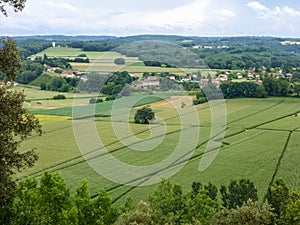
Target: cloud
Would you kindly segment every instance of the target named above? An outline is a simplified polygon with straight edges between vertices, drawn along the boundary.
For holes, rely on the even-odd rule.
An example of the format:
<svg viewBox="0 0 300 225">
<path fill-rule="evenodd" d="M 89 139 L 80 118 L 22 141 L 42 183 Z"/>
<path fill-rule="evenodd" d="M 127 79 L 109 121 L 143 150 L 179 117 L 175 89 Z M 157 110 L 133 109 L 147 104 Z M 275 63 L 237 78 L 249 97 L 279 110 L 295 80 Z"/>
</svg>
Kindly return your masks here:
<svg viewBox="0 0 300 225">
<path fill-rule="evenodd" d="M 281 7 L 277 6 L 272 9 L 265 6 L 258 2 L 254 1 L 249 3 L 248 2 L 248 7 L 252 9 L 257 13 L 259 18 L 262 19 L 267 19 L 280 20 L 284 17 L 300 17 L 300 11 L 298 11 L 295 9 L 287 6 L 283 7 Z"/>
<path fill-rule="evenodd" d="M 263 5 L 258 2 L 253 1 L 253 2 L 248 3 L 248 7 L 249 7 L 258 12 L 263 11 L 268 11 L 268 8 L 267 7 Z"/>
<path fill-rule="evenodd" d="M 41 5 L 43 5 L 47 8 L 65 11 L 74 12 L 78 12 L 78 10 L 70 4 L 66 3 L 58 3 L 51 1 L 45 1 L 41 3 L 43 4 Z"/>
<path fill-rule="evenodd" d="M 230 17 L 234 17 L 238 15 L 234 12 L 228 9 L 220 9 L 219 12 L 220 15 L 227 17 L 227 16 Z"/>
<path fill-rule="evenodd" d="M 136 27 L 145 28 L 149 31 L 154 30 L 157 28 L 164 28 L 170 30 L 181 29 L 195 29 L 205 22 L 206 18 L 206 11 L 209 4 L 211 0 L 204 0 L 200 1 L 198 0 L 186 5 L 177 7 L 172 9 L 165 10 L 157 12 L 157 11 L 138 13 L 129 12 L 121 14 L 109 19 L 112 26 L 126 27 Z"/>
<path fill-rule="evenodd" d="M 253 10 L 257 13 L 258 19 L 263 20 L 261 27 L 280 34 L 280 36 L 284 35 L 289 34 L 294 36 L 298 34 L 299 36 L 299 27 L 300 11 L 297 10 L 288 6 L 275 6 L 274 8 L 270 8 L 258 2 L 254 1 L 253 2 L 249 2 L 247 6 Z"/>
</svg>

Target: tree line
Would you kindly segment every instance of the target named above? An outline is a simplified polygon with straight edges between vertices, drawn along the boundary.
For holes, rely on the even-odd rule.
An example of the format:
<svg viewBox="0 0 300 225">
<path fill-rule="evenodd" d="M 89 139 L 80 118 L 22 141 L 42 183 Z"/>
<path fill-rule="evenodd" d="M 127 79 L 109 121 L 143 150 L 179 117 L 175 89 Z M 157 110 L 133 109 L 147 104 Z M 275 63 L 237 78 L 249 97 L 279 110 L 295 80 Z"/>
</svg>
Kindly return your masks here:
<svg viewBox="0 0 300 225">
<path fill-rule="evenodd" d="M 188 191 L 184 192 L 182 186 L 178 184 L 174 184 L 167 180 L 162 180 L 153 193 L 146 197 L 147 200 L 141 200 L 137 205 L 130 196 L 123 205 L 115 205 L 110 195 L 104 190 L 100 190 L 96 196 L 92 197 L 89 191 L 88 184 L 86 180 L 77 186 L 74 195 L 70 195 L 71 191 L 66 186 L 64 179 L 57 173 L 45 172 L 39 181 L 35 178 L 28 178 L 20 182 L 12 195 L 0 207 L 1 213 L 0 222 L 5 225 L 18 224 L 81 224 L 110 224 L 121 225 L 134 224 L 141 225 L 172 224 L 176 225 L 185 224 L 221 225 L 230 224 L 259 224 L 263 225 L 274 224 L 280 225 L 289 224 L 298 224 L 300 220 L 298 213 L 300 209 L 300 192 L 292 189 L 281 179 L 274 182 L 268 190 L 266 197 L 266 201 L 261 204 L 258 199 L 257 190 L 254 183 L 248 179 L 232 180 L 226 185 L 222 185 L 219 189 L 214 184 L 210 183 L 204 185 L 200 182 L 193 182 Z M 218 192 L 221 196 L 218 201 Z"/>
</svg>

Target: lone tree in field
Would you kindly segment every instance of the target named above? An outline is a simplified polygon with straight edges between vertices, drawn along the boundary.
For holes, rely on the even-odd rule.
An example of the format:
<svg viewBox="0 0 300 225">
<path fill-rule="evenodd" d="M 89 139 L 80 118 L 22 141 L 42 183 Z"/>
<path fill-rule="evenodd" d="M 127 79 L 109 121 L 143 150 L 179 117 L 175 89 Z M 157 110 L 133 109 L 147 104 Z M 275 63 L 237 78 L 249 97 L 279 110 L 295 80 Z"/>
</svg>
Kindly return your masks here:
<svg viewBox="0 0 300 225">
<path fill-rule="evenodd" d="M 9 38 L 7 39 L 2 39 L 0 45 L 0 74 L 4 75 L 4 84 L 0 89 L 0 200 L 1 198 L 0 207 L 9 198 L 15 189 L 16 183 L 14 178 L 14 174 L 24 168 L 29 166 L 33 166 L 38 157 L 33 149 L 26 151 L 18 151 L 19 144 L 35 131 L 39 134 L 41 134 L 41 127 L 38 120 L 32 114 L 28 114 L 26 110 L 22 107 L 25 100 L 24 92 L 12 89 L 7 84 L 8 81 L 14 81 L 21 70 L 22 66 L 16 44 L 17 43 Z"/>
<path fill-rule="evenodd" d="M 135 122 L 136 123 L 145 124 L 149 124 L 149 122 L 155 118 L 155 114 L 151 108 L 147 106 L 146 106 L 142 108 L 137 110 L 137 111 L 134 118 Z"/>
</svg>

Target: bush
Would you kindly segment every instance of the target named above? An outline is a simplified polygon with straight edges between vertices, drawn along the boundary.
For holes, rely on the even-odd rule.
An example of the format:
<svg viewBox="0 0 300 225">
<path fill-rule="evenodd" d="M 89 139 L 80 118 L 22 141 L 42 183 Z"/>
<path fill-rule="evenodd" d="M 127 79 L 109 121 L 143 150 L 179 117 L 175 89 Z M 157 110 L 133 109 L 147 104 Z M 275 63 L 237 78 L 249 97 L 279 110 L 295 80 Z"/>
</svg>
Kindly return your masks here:
<svg viewBox="0 0 300 225">
<path fill-rule="evenodd" d="M 193 100 L 193 104 L 195 105 L 202 104 L 207 102 L 207 99 L 204 97 L 203 97 Z"/>
<path fill-rule="evenodd" d="M 121 58 L 116 58 L 114 61 L 115 64 L 118 65 L 124 65 L 125 63 L 125 59 Z"/>
<path fill-rule="evenodd" d="M 105 101 L 104 100 L 100 98 L 99 97 L 96 101 L 96 103 L 100 103 Z"/>
<path fill-rule="evenodd" d="M 55 100 L 66 99 L 65 95 L 59 94 L 55 96 L 53 96 L 54 101 Z"/>
<path fill-rule="evenodd" d="M 109 96 L 105 98 L 105 101 L 109 101 L 117 99 L 116 98 L 116 96 Z"/>
<path fill-rule="evenodd" d="M 90 104 L 96 104 L 97 101 L 96 98 L 92 97 L 89 101 Z"/>
</svg>

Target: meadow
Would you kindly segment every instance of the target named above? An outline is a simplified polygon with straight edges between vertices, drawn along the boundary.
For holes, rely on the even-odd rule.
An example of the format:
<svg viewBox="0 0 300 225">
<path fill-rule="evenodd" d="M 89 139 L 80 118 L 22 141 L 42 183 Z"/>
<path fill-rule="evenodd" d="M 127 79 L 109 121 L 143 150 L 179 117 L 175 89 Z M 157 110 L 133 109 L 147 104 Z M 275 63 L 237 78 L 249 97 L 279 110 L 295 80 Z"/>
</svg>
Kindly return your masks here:
<svg viewBox="0 0 300 225">
<path fill-rule="evenodd" d="M 122 185 L 109 180 L 100 175 L 87 164 L 98 163 L 105 159 L 103 148 L 107 149 L 117 160 L 131 165 L 140 166 L 152 165 L 160 162 L 172 154 L 184 129 L 193 131 L 195 127 L 200 129 L 195 148 L 186 150 L 193 153 L 189 160 L 184 159 L 176 161 L 170 166 L 136 179 L 141 185 L 157 175 L 162 177 L 187 162 L 182 169 L 169 179 L 173 182 L 178 183 L 188 190 L 193 181 L 199 181 L 205 184 L 211 182 L 217 185 L 228 184 L 230 180 L 244 178 L 251 179 L 256 185 L 259 191 L 259 195 L 261 202 L 271 182 L 281 177 L 296 189 L 300 188 L 299 170 L 298 163 L 300 159 L 299 146 L 300 130 L 299 99 L 295 98 L 238 99 L 226 100 L 227 121 L 225 137 L 221 148 L 215 160 L 206 170 L 200 172 L 198 167 L 208 143 L 211 127 L 211 111 L 208 103 L 196 106 L 187 105 L 180 116 L 172 104 L 179 104 L 183 101 L 187 101 L 187 97 L 177 96 L 159 100 L 150 99 L 129 110 L 129 117 L 124 120 L 110 118 L 113 102 L 106 102 L 97 104 L 96 111 L 100 116 L 93 118 L 82 119 L 82 124 L 91 119 L 94 120 L 98 137 L 103 141 L 103 147 L 92 151 L 82 153 L 77 146 L 74 134 L 70 111 L 70 107 L 54 110 L 40 110 L 35 112 L 42 122 L 44 132 L 42 136 L 33 136 L 24 142 L 20 148 L 26 149 L 36 147 L 40 157 L 35 167 L 26 170 L 20 175 L 20 179 L 30 176 L 39 177 L 43 171 L 58 171 L 65 179 L 69 187 L 73 187 L 79 184 L 84 179 L 88 180 L 91 193 L 95 196 L 100 189 L 106 189 L 117 204 L 124 202 L 128 196 L 132 196 L 135 200 L 145 199 L 154 189 L 156 185 L 140 186 Z M 149 105 L 155 111 L 157 119 L 150 125 L 133 124 L 134 114 L 139 106 L 144 104 Z M 161 138 L 161 129 L 164 125 L 166 134 L 161 141 L 152 151 L 137 151 L 132 148 L 138 144 L 147 147 L 145 139 L 157 140 Z M 181 116 L 191 109 L 196 110 L 198 118 L 190 118 L 195 124 L 182 124 Z M 118 127 L 129 126 L 132 133 L 124 133 L 120 139 L 113 125 Z M 83 138 L 89 141 L 90 136 L 87 132 Z M 117 111 L 123 113 L 122 103 Z M 187 147 L 191 139 L 186 138 Z M 114 164 L 108 170 L 114 171 Z"/>
</svg>

